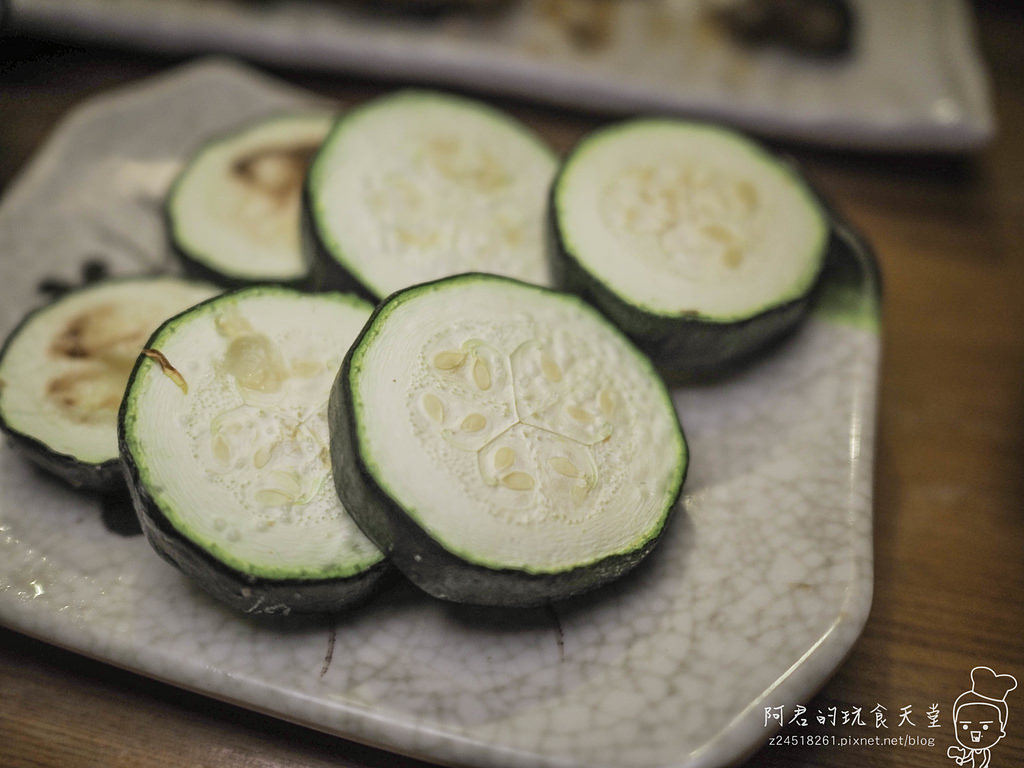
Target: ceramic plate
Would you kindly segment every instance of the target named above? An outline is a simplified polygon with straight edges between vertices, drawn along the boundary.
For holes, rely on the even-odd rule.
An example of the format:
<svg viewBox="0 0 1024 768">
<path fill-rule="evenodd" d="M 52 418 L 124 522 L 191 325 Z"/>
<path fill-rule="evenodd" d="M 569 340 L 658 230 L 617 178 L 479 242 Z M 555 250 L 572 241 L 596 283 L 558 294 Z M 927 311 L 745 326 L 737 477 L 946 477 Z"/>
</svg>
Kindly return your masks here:
<svg viewBox="0 0 1024 768">
<path fill-rule="evenodd" d="M 613 113 L 660 110 L 703 115 L 771 135 L 835 146 L 932 150 L 966 150 L 982 146 L 993 134 L 993 119 L 983 65 L 975 46 L 971 13 L 965 0 L 848 0 L 856 22 L 855 45 L 847 57 L 828 62 L 775 49 L 753 49 L 736 43 L 711 16 L 712 0 L 610 0 L 515 0 L 490 13 L 459 12 L 414 16 L 380 12 L 376 2 L 332 0 L 162 0 L 11 0 L 13 24 L 31 32 L 112 42 L 177 53 L 228 52 L 272 63 L 334 71 L 356 71 L 389 78 L 447 83 Z"/>
<path fill-rule="evenodd" d="M 806 701 L 849 651 L 868 614 L 872 584 L 871 517 L 872 438 L 879 349 L 877 287 L 869 256 L 845 230 L 822 297 L 808 323 L 770 355 L 724 382 L 674 391 L 694 457 L 681 506 L 654 555 L 626 579 L 584 598 L 525 613 L 452 607 L 398 584 L 352 614 L 326 618 L 254 617 L 223 609 L 155 555 L 142 537 L 118 534 L 96 500 L 76 494 L 34 470 L 6 446 L 0 449 L 0 621 L 11 628 L 145 675 L 335 734 L 441 763 L 534 768 L 541 766 L 719 766 L 737 760 L 767 740 L 763 707 Z M 248 118 L 309 102 L 309 96 L 229 63 L 202 62 L 90 102 L 66 119 L 0 205 L 0 334 L 40 299 L 36 287 L 43 278 L 76 279 L 83 260 L 103 257 L 117 274 L 172 268 L 159 202 L 186 154 L 206 138 Z"/>
</svg>

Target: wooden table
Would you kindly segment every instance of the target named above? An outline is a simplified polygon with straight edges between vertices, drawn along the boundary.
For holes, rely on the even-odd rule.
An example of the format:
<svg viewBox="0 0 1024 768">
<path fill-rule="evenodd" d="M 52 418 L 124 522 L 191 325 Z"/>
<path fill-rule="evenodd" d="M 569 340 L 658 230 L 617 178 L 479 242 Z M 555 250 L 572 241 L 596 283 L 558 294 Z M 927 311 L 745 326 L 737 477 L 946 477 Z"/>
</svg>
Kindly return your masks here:
<svg viewBox="0 0 1024 768">
<path fill-rule="evenodd" d="M 1024 18 L 1012 4 L 979 4 L 982 43 L 990 68 L 1001 130 L 995 142 L 975 159 L 873 157 L 815 152 L 789 146 L 820 187 L 876 245 L 885 279 L 884 347 L 876 469 L 875 536 L 876 570 L 874 606 L 867 627 L 848 660 L 808 707 L 812 716 L 817 710 L 887 707 L 893 735 L 901 706 L 914 705 L 911 735 L 936 738 L 936 746 L 767 746 L 750 761 L 750 766 L 929 767 L 953 765 L 944 752 L 953 739 L 948 709 L 978 663 L 1018 676 L 1023 686 L 1009 696 L 1008 736 L 992 752 L 993 768 L 1024 765 L 1024 333 Z M 217 768 L 288 766 L 414 766 L 423 765 L 171 688 L 0 629 L 0 766 L 209 766 Z M 14 38 L 0 40 L 0 190 L 45 139 L 56 120 L 73 105 L 102 89 L 154 73 L 177 63 L 109 49 L 79 47 Z M 515 103 L 502 104 L 565 149 L 599 119 Z M 387 86 L 369 81 L 283 73 L 288 78 L 348 103 L 374 94 Z M 940 729 L 929 730 L 924 710 L 932 702 L 945 702 Z M 850 733 L 812 723 L 807 729 L 786 728 L 783 735 Z"/>
</svg>

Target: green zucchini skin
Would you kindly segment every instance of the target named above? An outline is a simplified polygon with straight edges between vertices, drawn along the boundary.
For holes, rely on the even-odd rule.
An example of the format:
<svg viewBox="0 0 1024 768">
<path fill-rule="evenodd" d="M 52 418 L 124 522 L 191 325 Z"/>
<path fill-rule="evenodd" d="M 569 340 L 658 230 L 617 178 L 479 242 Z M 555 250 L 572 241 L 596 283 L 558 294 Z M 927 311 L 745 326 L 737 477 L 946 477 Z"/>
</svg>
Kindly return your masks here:
<svg viewBox="0 0 1024 768">
<path fill-rule="evenodd" d="M 373 293 L 335 258 L 323 240 L 313 220 L 311 194 L 308 174 L 301 190 L 302 202 L 300 209 L 300 235 L 301 251 L 308 267 L 309 273 L 308 285 L 310 290 L 317 291 L 335 290 L 354 294 L 375 305 L 380 299 Z"/>
<path fill-rule="evenodd" d="M 183 572 L 211 596 L 239 611 L 258 614 L 319 613 L 334 611 L 356 605 L 372 595 L 390 569 L 386 559 L 355 577 L 317 580 L 273 580 L 255 577 L 233 569 L 213 557 L 179 533 L 163 514 L 159 507 L 140 482 L 138 469 L 121 437 L 123 479 L 129 488 L 134 509 L 147 540 L 160 557 Z"/>
<path fill-rule="evenodd" d="M 0 413 L 0 429 L 7 437 L 10 444 L 21 456 L 46 472 L 66 483 L 75 489 L 104 492 L 123 490 L 123 478 L 119 461 L 114 459 L 97 464 L 83 462 L 70 455 L 57 452 L 42 442 L 10 427 Z"/>
<path fill-rule="evenodd" d="M 316 180 L 321 168 L 330 163 L 327 159 L 336 140 L 364 115 L 396 101 L 417 100 L 423 99 L 453 105 L 458 109 L 470 109 L 515 130 L 517 134 L 550 160 L 553 174 L 557 159 L 555 152 L 526 126 L 497 108 L 479 100 L 439 90 L 412 87 L 394 91 L 348 110 L 339 116 L 310 164 L 301 191 L 300 235 L 301 251 L 310 273 L 314 291 L 341 291 L 355 294 L 375 304 L 385 299 L 390 292 L 411 284 L 409 280 L 385 287 L 374 287 L 374 280 L 362 274 L 358 249 L 347 249 L 329 242 L 330 228 L 322 221 L 314 202 L 319 194 Z M 543 264 L 545 255 L 542 241 L 537 250 L 538 261 Z M 486 265 L 475 264 L 470 271 L 487 271 Z M 429 278 L 422 277 L 411 282 L 422 282 Z M 547 285 L 547 280 L 538 279 L 538 283 Z M 544 194 L 542 190 L 537 200 L 541 201 Z M 382 251 L 375 256 L 386 256 Z"/>
<path fill-rule="evenodd" d="M 720 377 L 749 361 L 760 351 L 795 330 L 813 304 L 814 290 L 794 300 L 780 304 L 738 322 L 726 323 L 711 322 L 694 316 L 667 317 L 651 314 L 625 301 L 584 268 L 567 248 L 553 223 L 549 226 L 553 276 L 561 289 L 579 296 L 597 308 L 617 326 L 649 357 L 669 383 L 684 383 Z M 814 282 L 819 283 L 826 258 Z"/>
<path fill-rule="evenodd" d="M 118 433 L 119 459 L 117 467 L 121 482 L 128 488 L 133 508 L 148 543 L 162 559 L 181 571 L 211 596 L 236 610 L 249 614 L 299 614 L 332 613 L 358 606 L 378 590 L 395 572 L 386 558 L 356 576 L 318 579 L 272 579 L 254 576 L 228 566 L 182 534 L 168 519 L 141 480 L 139 468 L 128 445 L 126 425 L 129 402 L 124 398 L 118 411 Z M 131 390 L 145 357 L 141 355 L 136 361 L 126 386 L 126 393 Z M 247 290 L 243 288 L 213 297 L 185 311 L 191 312 L 231 294 Z M 167 326 L 178 319 L 171 317 L 154 331 L 146 345 L 150 346 Z M 263 284 L 269 288 L 287 286 Z"/>
<path fill-rule="evenodd" d="M 313 160 L 303 182 L 301 193 L 300 218 L 300 249 L 308 268 L 312 290 L 317 291 L 339 291 L 352 293 L 376 305 L 381 298 L 372 291 L 352 272 L 346 266 L 342 257 L 333 253 L 324 240 L 316 223 L 314 216 L 312 181 L 312 171 L 316 166 L 320 155 L 328 145 L 339 124 L 344 122 L 346 116 L 341 116 L 321 146 L 321 150 Z"/>
<path fill-rule="evenodd" d="M 583 594 L 619 577 L 639 564 L 656 546 L 675 511 L 684 486 L 689 463 L 685 462 L 679 484 L 660 529 L 634 550 L 561 572 L 537 574 L 515 569 L 497 569 L 466 561 L 445 548 L 412 519 L 375 479 L 361 456 L 351 388 L 352 359 L 377 317 L 390 300 L 408 291 L 453 279 L 471 279 L 479 275 L 470 273 L 452 278 L 445 278 L 398 291 L 377 306 L 363 330 L 344 358 L 328 402 L 328 420 L 330 425 L 332 473 L 339 498 L 365 534 L 384 552 L 388 560 L 417 586 L 434 597 L 454 602 L 486 606 L 533 607 Z M 685 450 L 686 442 L 680 424 L 679 429 Z"/>
<path fill-rule="evenodd" d="M 168 209 L 165 207 L 163 212 L 172 253 L 182 267 L 182 271 L 191 278 L 215 284 L 231 290 L 270 284 L 302 291 L 313 291 L 313 276 L 308 274 L 301 278 L 289 281 L 275 280 L 249 279 L 215 270 L 193 257 L 189 251 L 185 249 L 174 234 L 175 230 Z"/>
<path fill-rule="evenodd" d="M 267 278 L 259 277 L 248 277 L 243 274 L 228 272 L 212 267 L 201 255 L 197 255 L 179 231 L 172 209 L 180 187 L 185 181 L 193 161 L 215 146 L 231 140 L 244 132 L 278 120 L 286 120 L 301 113 L 284 111 L 224 131 L 209 138 L 193 150 L 190 157 L 171 183 L 161 205 L 161 212 L 171 251 L 184 273 L 191 277 L 222 286 L 226 289 L 233 290 L 262 285 L 275 285 L 302 291 L 314 291 L 314 278 L 308 269 L 304 275 L 289 279 L 278 277 Z M 302 189 L 306 185 L 303 179 Z"/>
<path fill-rule="evenodd" d="M 870 242 L 839 212 L 831 201 L 822 196 L 823 203 L 828 211 L 832 225 L 832 237 L 821 280 L 822 284 L 828 281 L 854 284 L 861 290 L 866 291 L 877 304 L 881 305 L 885 290 L 884 278 L 876 251 Z M 825 286 L 821 285 L 818 294 L 824 292 Z"/>
<path fill-rule="evenodd" d="M 547 222 L 548 250 L 554 283 L 557 288 L 578 295 L 598 309 L 625 333 L 651 360 L 670 384 L 684 384 L 720 378 L 743 366 L 795 330 L 811 308 L 830 254 L 838 245 L 831 214 L 832 209 L 791 159 L 774 154 L 763 144 L 744 133 L 728 129 L 767 155 L 772 156 L 803 184 L 825 213 L 830 225 L 822 254 L 809 289 L 794 299 L 778 303 L 741 320 L 726 322 L 704 319 L 695 312 L 672 316 L 652 313 L 627 301 L 599 278 L 588 271 L 569 247 L 561 232 L 558 221 L 557 194 L 563 175 L 570 166 L 575 150 L 567 156 L 550 189 Z M 584 146 L 585 138 L 576 148 Z"/>
<path fill-rule="evenodd" d="M 125 492 L 120 460 L 117 456 L 101 463 L 84 462 L 71 455 L 55 450 L 45 443 L 12 427 L 0 408 L 0 432 L 6 436 L 10 444 L 23 458 L 77 490 L 103 492 Z M 28 312 L 11 331 L 0 348 L 0 361 L 5 357 L 10 346 L 23 328 L 55 302 L 51 301 Z M 122 278 L 108 278 L 108 280 L 133 280 L 135 276 Z"/>
<path fill-rule="evenodd" d="M 12 427 L 0 409 L 0 430 L 7 438 L 10 444 L 23 458 L 76 489 L 105 492 L 123 489 L 120 465 L 117 458 L 99 463 L 83 462 L 68 454 L 55 450 L 43 442 Z M 25 315 L 8 335 L 0 349 L 0 361 L 5 357 L 10 346 L 21 330 L 41 312 L 49 308 L 49 303 L 34 309 Z"/>
</svg>

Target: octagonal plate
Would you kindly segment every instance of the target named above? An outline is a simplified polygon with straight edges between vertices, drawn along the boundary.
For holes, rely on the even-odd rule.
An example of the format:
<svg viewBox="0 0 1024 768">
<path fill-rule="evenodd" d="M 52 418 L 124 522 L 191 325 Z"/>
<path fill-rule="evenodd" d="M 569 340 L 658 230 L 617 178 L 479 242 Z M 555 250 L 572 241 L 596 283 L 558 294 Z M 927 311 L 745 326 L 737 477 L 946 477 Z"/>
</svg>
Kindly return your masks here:
<svg viewBox="0 0 1024 768">
<path fill-rule="evenodd" d="M 656 553 L 629 577 L 592 595 L 526 613 L 443 605 L 400 583 L 351 614 L 317 618 L 242 616 L 214 602 L 153 553 L 142 537 L 117 534 L 95 498 L 82 496 L 40 474 L 7 447 L 0 448 L 0 621 L 11 628 L 130 670 L 338 735 L 441 763 L 530 768 L 541 766 L 717 766 L 735 762 L 767 740 L 762 707 L 805 701 L 849 651 L 868 614 L 871 591 L 871 464 L 879 347 L 877 282 L 871 258 L 856 236 L 840 226 L 840 241 L 815 311 L 800 331 L 761 360 L 726 380 L 673 392 L 694 457 L 680 508 Z M 162 197 L 185 156 L 208 137 L 251 117 L 309 103 L 310 96 L 226 61 L 197 63 L 89 102 L 64 120 L 0 205 L 0 333 L 8 333 L 23 313 L 42 300 L 35 289 L 43 278 L 75 279 L 84 259 L 102 257 L 117 275 L 174 268 L 159 211 Z"/>
</svg>

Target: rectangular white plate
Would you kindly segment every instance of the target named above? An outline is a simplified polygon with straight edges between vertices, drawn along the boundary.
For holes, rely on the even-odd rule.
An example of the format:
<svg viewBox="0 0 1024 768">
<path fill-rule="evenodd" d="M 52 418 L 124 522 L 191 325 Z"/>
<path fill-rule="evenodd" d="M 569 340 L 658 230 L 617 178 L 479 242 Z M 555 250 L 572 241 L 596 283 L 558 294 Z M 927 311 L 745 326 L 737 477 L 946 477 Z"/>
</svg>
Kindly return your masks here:
<svg viewBox="0 0 1024 768">
<path fill-rule="evenodd" d="M 964 151 L 981 147 L 993 134 L 993 118 L 983 64 L 976 50 L 971 12 L 965 0 L 850 0 L 855 22 L 855 43 L 849 56 L 830 63 L 773 49 L 752 49 L 738 44 L 709 19 L 709 0 L 616 0 L 599 4 L 590 0 L 516 0 L 493 13 L 452 12 L 423 18 L 380 12 L 376 4 L 330 0 L 161 0 L 11 0 L 13 24 L 29 31 L 177 53 L 230 53 L 269 63 L 455 85 L 606 112 L 664 111 L 705 116 L 769 135 L 831 146 L 902 150 Z"/>
<path fill-rule="evenodd" d="M 25 633 L 125 668 L 335 734 L 434 761 L 485 766 L 718 766 L 737 760 L 767 739 L 762 707 L 804 701 L 821 685 L 851 647 L 867 617 L 871 594 L 871 477 L 873 421 L 879 347 L 877 285 L 869 256 L 845 233 L 821 300 L 802 330 L 769 356 L 727 381 L 674 392 L 693 456 L 682 504 L 653 557 L 620 583 L 552 609 L 522 612 L 472 609 L 443 604 L 400 584 L 351 614 L 325 618 L 257 617 L 234 613 L 210 599 L 152 552 L 142 537 L 120 537 L 104 526 L 99 505 L 35 471 L 7 446 L 0 448 L 0 622 Z M 84 259 L 102 255 L 118 274 L 170 268 L 159 203 L 184 156 L 209 136 L 254 116 L 308 103 L 309 96 L 229 63 L 207 61 L 94 100 L 66 119 L 0 205 L 0 333 L 5 334 L 38 300 L 36 286 L 43 277 L 75 278 Z"/>
</svg>

